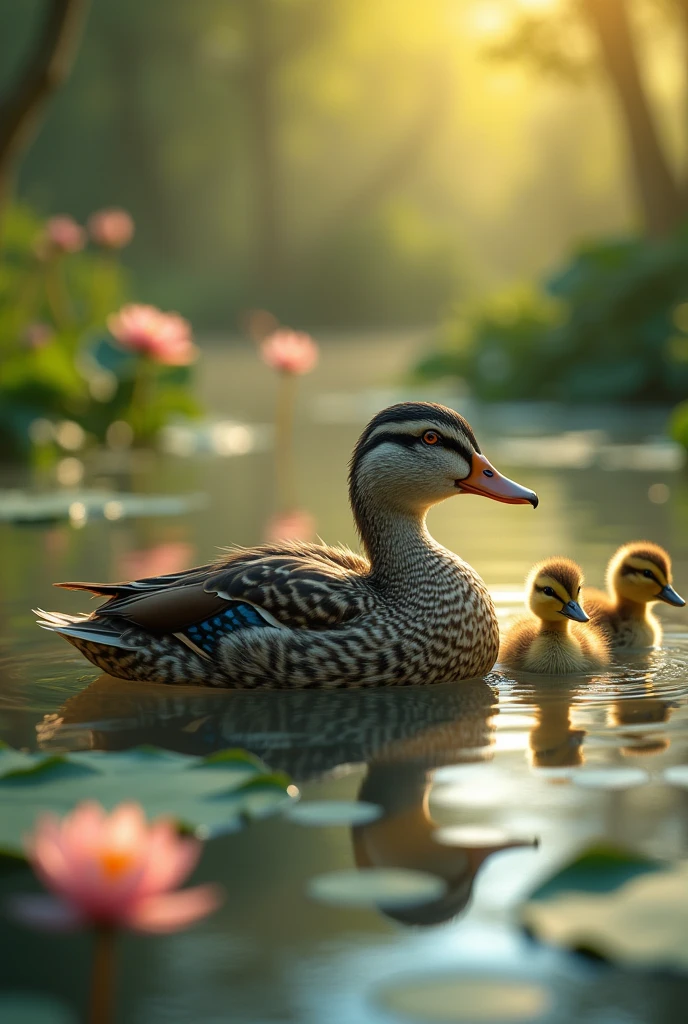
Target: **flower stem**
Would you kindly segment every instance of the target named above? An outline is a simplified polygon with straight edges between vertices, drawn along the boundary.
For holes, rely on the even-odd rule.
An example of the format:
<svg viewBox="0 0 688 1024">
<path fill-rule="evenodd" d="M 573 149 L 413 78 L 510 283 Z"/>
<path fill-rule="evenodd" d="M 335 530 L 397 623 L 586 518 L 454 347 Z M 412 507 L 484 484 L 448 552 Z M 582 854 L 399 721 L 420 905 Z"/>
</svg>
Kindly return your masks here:
<svg viewBox="0 0 688 1024">
<path fill-rule="evenodd" d="M 155 384 L 155 372 L 152 362 L 149 358 L 143 356 L 139 358 L 136 370 L 130 403 L 130 409 L 128 420 L 134 431 L 135 439 L 139 441 L 146 440 L 151 432 L 151 409 L 153 400 Z"/>
<path fill-rule="evenodd" d="M 281 372 L 279 378 L 275 417 L 275 472 L 277 507 L 282 510 L 290 507 L 293 503 L 293 426 L 296 376 L 287 372 Z"/>
<path fill-rule="evenodd" d="M 88 1024 L 110 1024 L 113 1019 L 114 989 L 114 974 L 115 960 L 114 953 L 115 933 L 114 929 L 107 927 L 100 927 L 95 929 L 94 936 L 94 944 Z"/>
<path fill-rule="evenodd" d="M 45 284 L 46 296 L 49 308 L 58 331 L 67 330 L 71 325 L 72 320 L 69 297 L 66 285 L 64 263 L 61 256 L 54 256 L 45 266 Z"/>
</svg>

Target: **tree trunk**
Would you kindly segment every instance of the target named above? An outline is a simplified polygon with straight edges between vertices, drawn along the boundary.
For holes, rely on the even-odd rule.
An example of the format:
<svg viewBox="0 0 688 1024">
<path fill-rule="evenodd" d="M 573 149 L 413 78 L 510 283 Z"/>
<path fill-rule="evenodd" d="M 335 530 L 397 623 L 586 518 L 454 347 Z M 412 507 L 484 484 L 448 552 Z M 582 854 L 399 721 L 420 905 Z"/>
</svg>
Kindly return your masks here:
<svg viewBox="0 0 688 1024">
<path fill-rule="evenodd" d="M 684 125 L 688 136 L 688 0 L 676 0 L 678 19 L 682 36 L 683 50 L 683 78 L 684 100 Z M 683 175 L 682 189 L 684 197 L 684 203 L 688 210 L 688 175 L 684 170 Z M 688 149 L 688 137 L 685 144 Z M 684 162 L 686 158 L 684 154 Z"/>
<path fill-rule="evenodd" d="M 88 6 L 88 0 L 47 0 L 44 22 L 34 49 L 16 83 L 0 101 L 0 222 L 5 208 L 10 201 L 15 173 L 20 159 L 31 143 L 37 131 L 47 100 L 66 80 L 71 70 L 80 33 Z"/>
<path fill-rule="evenodd" d="M 641 75 L 627 10 L 627 0 L 579 0 L 581 9 L 597 38 L 606 71 L 615 89 L 623 115 L 638 197 L 643 213 L 647 233 L 655 238 L 665 236 L 682 222 L 686 213 L 686 205 L 662 144 Z"/>
</svg>

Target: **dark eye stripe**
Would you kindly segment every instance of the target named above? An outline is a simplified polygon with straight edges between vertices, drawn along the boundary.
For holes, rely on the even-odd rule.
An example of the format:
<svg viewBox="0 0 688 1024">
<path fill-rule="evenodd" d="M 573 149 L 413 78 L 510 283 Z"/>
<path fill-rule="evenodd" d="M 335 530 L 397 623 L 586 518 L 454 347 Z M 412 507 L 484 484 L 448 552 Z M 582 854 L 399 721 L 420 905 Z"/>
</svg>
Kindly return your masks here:
<svg viewBox="0 0 688 1024">
<path fill-rule="evenodd" d="M 621 571 L 621 575 L 624 576 L 635 575 L 644 576 L 644 573 L 649 570 L 635 568 L 635 567 L 624 565 Z M 660 586 L 663 586 L 659 579 L 652 573 L 651 577 L 643 577 L 650 580 L 650 578 Z"/>
<path fill-rule="evenodd" d="M 437 448 L 441 446 L 457 452 L 470 464 L 473 454 L 467 445 L 438 433 L 438 442 L 433 446 L 429 446 L 423 443 L 422 436 L 393 433 L 379 433 L 361 446 L 356 454 L 356 461 L 368 454 L 381 444 L 391 443 L 410 449 L 417 447 L 427 448 L 432 447 Z"/>
</svg>

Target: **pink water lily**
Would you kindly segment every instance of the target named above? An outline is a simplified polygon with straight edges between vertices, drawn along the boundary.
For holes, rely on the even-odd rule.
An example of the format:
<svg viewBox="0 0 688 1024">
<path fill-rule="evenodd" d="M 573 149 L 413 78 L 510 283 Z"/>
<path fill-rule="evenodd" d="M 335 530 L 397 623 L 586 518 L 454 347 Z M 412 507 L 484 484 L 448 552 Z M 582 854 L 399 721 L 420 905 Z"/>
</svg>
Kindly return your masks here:
<svg viewBox="0 0 688 1024">
<path fill-rule="evenodd" d="M 262 342 L 260 348 L 262 357 L 265 363 L 275 370 L 292 375 L 300 375 L 310 372 L 317 363 L 319 355 L 318 345 L 309 334 L 284 328 L 280 328 L 267 336 Z"/>
<path fill-rule="evenodd" d="M 134 234 L 134 222 L 130 214 L 125 210 L 118 208 L 106 208 L 95 212 L 89 217 L 87 226 L 90 236 L 95 243 L 103 248 L 116 249 L 122 248 L 129 244 Z"/>
<path fill-rule="evenodd" d="M 15 916 L 28 925 L 49 930 L 64 931 L 87 926 L 130 929 L 141 932 L 162 933 L 180 930 L 215 910 L 221 902 L 220 890 L 211 884 L 173 892 L 194 869 L 200 856 L 202 844 L 196 838 L 179 837 L 171 820 L 161 819 L 148 824 L 141 806 L 135 803 L 122 803 L 109 814 L 98 803 L 86 801 L 61 820 L 51 813 L 39 818 L 34 833 L 26 841 L 27 856 L 36 874 L 51 894 L 14 896 L 11 905 Z"/>
<path fill-rule="evenodd" d="M 143 355 L 154 361 L 166 365 L 181 366 L 191 364 L 198 357 L 198 348 L 193 344 L 191 327 L 188 321 L 176 313 L 166 313 L 151 305 L 135 304 L 128 304 L 108 318 L 107 325 L 109 330 L 122 347 Z"/>
<path fill-rule="evenodd" d="M 57 215 L 49 219 L 45 225 L 45 240 L 52 249 L 60 252 L 73 253 L 82 250 L 86 242 L 86 235 L 84 229 L 69 215 Z"/>
</svg>

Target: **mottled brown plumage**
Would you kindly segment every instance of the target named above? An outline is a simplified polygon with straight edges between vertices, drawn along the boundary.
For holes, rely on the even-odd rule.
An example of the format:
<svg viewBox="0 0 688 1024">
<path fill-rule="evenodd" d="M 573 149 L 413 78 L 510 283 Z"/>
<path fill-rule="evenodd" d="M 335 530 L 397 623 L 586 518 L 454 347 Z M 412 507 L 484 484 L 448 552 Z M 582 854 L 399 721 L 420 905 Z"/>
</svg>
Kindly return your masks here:
<svg viewBox="0 0 688 1024">
<path fill-rule="evenodd" d="M 666 551 L 658 545 L 647 541 L 630 542 L 620 547 L 610 560 L 607 571 L 608 593 L 591 589 L 585 602 L 593 625 L 603 632 L 613 649 L 643 649 L 660 646 L 662 639 L 662 626 L 650 608 L 653 603 L 660 601 L 679 607 L 686 603 L 672 588 L 671 559 Z"/>
<path fill-rule="evenodd" d="M 434 541 L 427 531 L 425 516 L 430 506 L 460 492 L 479 493 L 505 502 L 538 504 L 535 494 L 500 476 L 483 456 L 466 421 L 452 410 L 427 403 L 404 403 L 383 411 L 369 423 L 355 448 L 350 467 L 351 504 L 367 558 L 344 548 L 292 542 L 231 551 L 217 562 L 174 575 L 118 584 L 63 584 L 109 598 L 93 615 L 81 618 L 42 612 L 41 625 L 62 634 L 95 664 L 112 675 L 175 683 L 192 683 L 231 687 L 337 687 L 423 684 L 479 676 L 491 669 L 498 652 L 498 629 L 493 605 L 484 583 L 469 565 Z"/>
<path fill-rule="evenodd" d="M 583 572 L 576 563 L 564 558 L 552 558 L 535 565 L 526 579 L 526 600 L 532 614 L 515 622 L 504 637 L 500 651 L 500 662 L 512 669 L 553 675 L 589 672 L 606 664 L 609 659 L 608 647 L 603 635 L 587 624 L 587 616 L 578 602 L 583 582 Z"/>
</svg>

